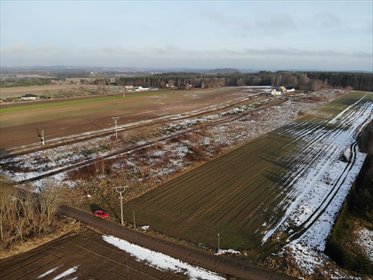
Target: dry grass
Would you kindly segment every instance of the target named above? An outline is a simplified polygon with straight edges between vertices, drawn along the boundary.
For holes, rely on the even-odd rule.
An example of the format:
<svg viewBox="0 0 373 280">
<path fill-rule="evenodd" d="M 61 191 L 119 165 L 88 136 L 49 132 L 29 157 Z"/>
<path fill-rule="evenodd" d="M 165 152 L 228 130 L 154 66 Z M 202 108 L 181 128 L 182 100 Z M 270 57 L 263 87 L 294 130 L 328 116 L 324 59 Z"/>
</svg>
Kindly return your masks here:
<svg viewBox="0 0 373 280">
<path fill-rule="evenodd" d="M 31 238 L 23 242 L 19 242 L 11 247 L 12 248 L 0 250 L 0 259 L 4 259 L 12 256 L 27 252 L 44 244 L 45 244 L 62 236 L 73 232 L 76 233 L 81 230 L 81 224 L 73 220 L 65 219 L 61 219 L 59 223 L 58 229 L 52 233 L 44 235 L 39 235 Z"/>
</svg>

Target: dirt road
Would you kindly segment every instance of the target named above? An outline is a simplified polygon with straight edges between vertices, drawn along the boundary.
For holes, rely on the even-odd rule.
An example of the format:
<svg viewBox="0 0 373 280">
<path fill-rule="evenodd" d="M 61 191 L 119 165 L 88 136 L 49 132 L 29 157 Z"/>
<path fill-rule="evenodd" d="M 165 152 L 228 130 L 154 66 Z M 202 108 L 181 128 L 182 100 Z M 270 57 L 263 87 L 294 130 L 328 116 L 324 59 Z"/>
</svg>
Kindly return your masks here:
<svg viewBox="0 0 373 280">
<path fill-rule="evenodd" d="M 291 277 L 258 267 L 243 261 L 233 260 L 227 257 L 221 256 L 214 256 L 203 251 L 188 247 L 168 241 L 146 235 L 142 233 L 126 229 L 121 226 L 95 217 L 91 214 L 78 209 L 67 206 L 62 206 L 58 212 L 63 215 L 76 219 L 89 225 L 101 231 L 106 234 L 110 234 L 128 241 L 142 246 L 152 250 L 160 252 L 189 263 L 195 265 L 220 273 L 229 277 L 231 276 L 242 279 L 261 280 L 274 279 L 272 280 L 293 279 Z"/>
</svg>

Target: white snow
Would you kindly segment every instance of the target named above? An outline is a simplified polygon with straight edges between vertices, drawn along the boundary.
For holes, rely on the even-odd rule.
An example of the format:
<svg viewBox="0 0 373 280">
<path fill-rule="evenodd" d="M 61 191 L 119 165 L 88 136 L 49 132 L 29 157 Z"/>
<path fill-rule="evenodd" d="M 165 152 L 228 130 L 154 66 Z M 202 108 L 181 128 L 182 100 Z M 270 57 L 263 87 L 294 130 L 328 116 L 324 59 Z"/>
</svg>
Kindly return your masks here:
<svg viewBox="0 0 373 280">
<path fill-rule="evenodd" d="M 79 267 L 79 265 L 68 269 L 62 273 L 53 278 L 52 280 L 56 280 L 61 279 L 72 274 L 76 272 L 78 267 Z"/>
<path fill-rule="evenodd" d="M 180 273 L 186 275 L 191 279 L 206 279 L 210 280 L 219 279 L 225 279 L 217 274 L 208 270 L 195 266 L 189 264 L 164 254 L 150 250 L 121 239 L 117 238 L 113 236 L 104 235 L 103 240 L 124 251 L 128 253 L 139 261 L 143 262 L 154 268 L 164 271 L 172 271 L 176 273 Z"/>
<path fill-rule="evenodd" d="M 37 279 L 43 278 L 44 277 L 52 273 L 57 270 L 60 266 L 56 266 L 58 267 L 53 268 L 38 276 Z"/>
<path fill-rule="evenodd" d="M 305 144 L 293 160 L 293 169 L 283 177 L 287 179 L 283 185 L 283 192 L 286 198 L 278 207 L 277 211 L 284 210 L 284 215 L 277 223 L 269 222 L 263 238 L 263 243 L 276 232 L 286 232 L 289 236 L 287 245 L 283 248 L 283 252 L 289 252 L 294 258 L 299 268 L 306 274 L 312 274 L 317 267 L 322 267 L 329 259 L 323 252 L 325 248 L 326 240 L 331 230 L 337 215 L 349 191 L 365 160 L 366 154 L 359 152 L 356 141 L 357 135 L 363 125 L 371 121 L 373 117 L 373 103 L 362 98 L 344 110 L 334 118 L 316 127 L 305 126 L 303 129 L 301 123 L 296 130 L 290 127 L 286 132 L 294 137 L 296 141 L 301 141 Z M 341 154 L 347 154 L 349 162 L 340 161 Z M 372 237 L 366 235 L 366 240 Z"/>
<path fill-rule="evenodd" d="M 366 228 L 362 228 L 358 233 L 358 238 L 356 242 L 362 249 L 372 262 L 373 262 L 373 231 Z"/>
<path fill-rule="evenodd" d="M 284 249 L 288 248 L 292 254 L 295 260 L 298 267 L 302 268 L 305 273 L 307 274 L 311 274 L 315 271 L 316 267 L 321 267 L 325 262 L 325 256 L 321 255 L 316 251 L 307 246 L 298 243 L 290 245 L 287 245 Z"/>
<path fill-rule="evenodd" d="M 226 254 L 239 255 L 242 253 L 233 249 L 218 249 L 220 250 L 216 253 L 214 254 L 217 255 L 224 255 Z"/>
<path fill-rule="evenodd" d="M 286 198 L 278 208 L 286 209 L 284 216 L 276 225 L 270 224 L 267 232 L 263 238 L 263 243 L 277 230 L 286 231 L 292 227 L 308 227 L 329 204 L 327 210 L 318 219 L 314 232 L 318 237 L 314 237 L 312 243 L 320 250 L 324 250 L 325 240 L 331 229 L 335 217 L 338 212 L 343 201 L 348 192 L 352 182 L 358 174 L 366 155 L 358 152 L 355 144 L 357 133 L 363 125 L 372 119 L 373 103 L 366 102 L 360 105 L 355 102 L 355 107 L 349 107 L 350 111 L 345 111 L 344 115 L 338 115 L 326 124 L 337 124 L 336 129 L 329 129 L 322 126 L 316 130 L 311 128 L 290 131 L 286 133 L 292 133 L 296 140 L 307 143 L 296 157 L 293 170 L 284 177 L 288 180 L 283 184 Z M 339 160 L 340 155 L 344 152 L 347 147 L 357 156 L 354 163 L 343 162 Z"/>
<path fill-rule="evenodd" d="M 140 228 L 145 231 L 149 230 L 150 226 L 148 225 L 143 225 L 145 226 L 141 226 Z"/>
</svg>

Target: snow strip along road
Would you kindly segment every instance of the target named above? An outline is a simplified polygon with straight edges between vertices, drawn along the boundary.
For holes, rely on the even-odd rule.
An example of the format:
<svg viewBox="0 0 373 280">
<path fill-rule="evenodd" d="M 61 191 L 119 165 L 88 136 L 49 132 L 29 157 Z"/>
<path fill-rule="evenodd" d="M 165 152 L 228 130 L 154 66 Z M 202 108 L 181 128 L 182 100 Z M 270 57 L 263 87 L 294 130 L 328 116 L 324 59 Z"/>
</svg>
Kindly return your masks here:
<svg viewBox="0 0 373 280">
<path fill-rule="evenodd" d="M 173 259 L 172 262 L 181 269 L 187 269 L 193 276 L 196 271 L 189 271 L 190 267 L 188 265 L 206 272 L 206 270 L 213 271 L 229 277 L 233 276 L 240 279 L 261 280 L 271 279 L 276 280 L 294 279 L 294 278 L 272 271 L 257 267 L 245 261 L 230 258 L 222 256 L 216 256 L 203 251 L 180 244 L 175 243 L 139 232 L 127 229 L 117 224 L 101 219 L 97 218 L 91 214 L 78 209 L 67 206 L 61 206 L 59 210 L 60 214 L 76 219 L 93 227 L 104 233 L 106 241 L 114 243 L 122 248 L 124 244 L 132 246 L 132 249 L 126 246 L 126 251 L 132 254 L 139 259 L 143 259 L 138 254 L 132 251 L 133 248 L 159 256 L 165 256 L 166 259 Z M 216 274 L 215 278 L 208 279 L 218 279 Z"/>
<path fill-rule="evenodd" d="M 196 267 L 164 254 L 147 249 L 124 240 L 113 236 L 104 235 L 103 240 L 112 245 L 128 253 L 139 261 L 147 263 L 150 266 L 160 270 L 167 271 L 172 271 L 176 273 L 181 273 L 188 276 L 189 279 L 194 280 L 200 279 L 221 280 L 225 279 L 215 273 L 199 267 Z"/>
</svg>

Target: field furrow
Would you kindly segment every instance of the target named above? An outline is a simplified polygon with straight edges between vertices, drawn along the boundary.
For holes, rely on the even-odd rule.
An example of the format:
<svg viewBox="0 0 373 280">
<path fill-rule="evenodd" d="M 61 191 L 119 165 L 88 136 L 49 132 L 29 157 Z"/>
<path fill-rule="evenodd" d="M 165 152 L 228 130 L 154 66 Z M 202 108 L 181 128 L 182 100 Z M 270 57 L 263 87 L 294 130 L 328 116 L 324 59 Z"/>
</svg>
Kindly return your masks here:
<svg viewBox="0 0 373 280">
<path fill-rule="evenodd" d="M 304 232 L 306 227 L 313 226 L 325 210 L 339 194 L 340 185 L 345 182 L 344 178 L 351 175 L 351 168 L 360 162 L 352 160 L 350 164 L 339 161 L 343 152 L 353 144 L 361 126 L 372 118 L 373 106 L 373 95 L 355 92 L 343 97 L 320 109 L 315 115 L 311 115 L 276 130 L 197 168 L 130 202 L 126 206 L 127 219 L 131 220 L 130 213 L 135 210 L 138 223 L 148 224 L 154 229 L 181 238 L 215 247 L 216 237 L 220 232 L 222 246 L 238 249 L 254 249 L 267 240 L 276 232 Z M 332 168 L 337 168 L 336 178 L 328 171 Z M 319 183 L 325 181 L 329 182 L 320 188 Z"/>
</svg>

